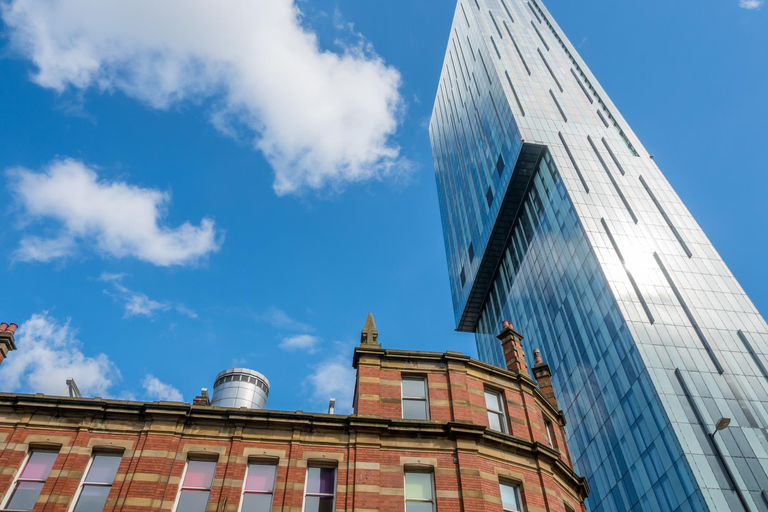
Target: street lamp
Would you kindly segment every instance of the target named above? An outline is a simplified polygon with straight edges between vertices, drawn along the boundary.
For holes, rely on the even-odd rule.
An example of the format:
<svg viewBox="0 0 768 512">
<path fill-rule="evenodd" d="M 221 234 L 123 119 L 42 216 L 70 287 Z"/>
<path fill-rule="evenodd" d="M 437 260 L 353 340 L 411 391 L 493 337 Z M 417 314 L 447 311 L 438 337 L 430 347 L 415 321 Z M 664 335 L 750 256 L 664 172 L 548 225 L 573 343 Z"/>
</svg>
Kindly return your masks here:
<svg viewBox="0 0 768 512">
<path fill-rule="evenodd" d="M 731 420 L 731 418 L 727 417 L 721 417 L 716 424 L 715 429 L 715 431 L 711 434 L 710 435 L 714 438 L 715 434 L 719 431 L 726 429 L 730 424 Z"/>
</svg>

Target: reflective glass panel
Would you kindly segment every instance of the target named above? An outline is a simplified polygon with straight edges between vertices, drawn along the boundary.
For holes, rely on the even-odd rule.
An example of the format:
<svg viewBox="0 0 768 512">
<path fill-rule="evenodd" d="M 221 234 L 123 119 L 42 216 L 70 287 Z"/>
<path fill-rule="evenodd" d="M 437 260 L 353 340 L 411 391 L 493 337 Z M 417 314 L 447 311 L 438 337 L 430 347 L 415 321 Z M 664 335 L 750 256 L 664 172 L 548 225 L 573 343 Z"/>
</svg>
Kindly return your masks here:
<svg viewBox="0 0 768 512">
<path fill-rule="evenodd" d="M 406 501 L 406 512 L 433 512 L 433 502 L 410 501 Z"/>
<path fill-rule="evenodd" d="M 121 455 L 95 455 L 87 476 L 85 481 L 89 483 L 101 483 L 110 484 L 113 482 L 121 460 Z"/>
<path fill-rule="evenodd" d="M 503 510 L 509 512 L 516 512 L 520 511 L 520 505 L 518 489 L 514 486 L 502 483 L 500 486 L 501 495 Z"/>
<path fill-rule="evenodd" d="M 246 491 L 257 491 L 272 492 L 275 480 L 276 466 L 272 465 L 258 464 L 250 464 L 248 468 L 248 473 L 245 487 Z"/>
<path fill-rule="evenodd" d="M 50 452 L 36 451 L 31 454 L 27 463 L 20 477 L 21 479 L 30 480 L 46 480 L 49 474 L 59 452 Z"/>
<path fill-rule="evenodd" d="M 187 471 L 185 477 L 183 487 L 192 487 L 197 488 L 210 489 L 216 467 L 216 463 L 212 461 L 200 461 L 192 460 L 188 462 Z"/>
<path fill-rule="evenodd" d="M 405 490 L 406 500 L 432 500 L 432 477 L 431 473 L 423 473 L 409 472 L 405 474 L 405 480 L 406 488 Z"/>
<path fill-rule="evenodd" d="M 272 498 L 272 494 L 259 494 L 247 493 L 243 495 L 243 499 L 241 512 L 268 512 L 271 510 Z"/>
<path fill-rule="evenodd" d="M 306 496 L 306 503 L 305 512 L 333 512 L 333 507 L 334 497 Z"/>
<path fill-rule="evenodd" d="M 73 512 L 101 512 L 105 505 L 111 486 L 106 486 L 84 485 L 81 492 L 76 506 Z"/>
<path fill-rule="evenodd" d="M 406 399 L 402 401 L 403 413 L 403 419 L 419 419 L 424 420 L 428 418 L 427 411 L 427 402 L 424 400 L 412 400 Z"/>
<path fill-rule="evenodd" d="M 11 510 L 23 510 L 25 511 L 32 510 L 43 487 L 43 482 L 19 482 L 9 503 L 7 508 Z"/>
<path fill-rule="evenodd" d="M 320 494 L 334 494 L 335 474 L 335 468 L 329 468 L 309 467 L 307 474 L 307 493 Z"/>
<path fill-rule="evenodd" d="M 176 512 L 206 512 L 207 504 L 209 499 L 210 491 L 192 490 L 182 490 Z"/>
<path fill-rule="evenodd" d="M 426 398 L 426 384 L 425 379 L 421 378 L 416 379 L 410 378 L 404 378 L 402 381 L 402 391 L 403 397 L 420 398 Z"/>
</svg>

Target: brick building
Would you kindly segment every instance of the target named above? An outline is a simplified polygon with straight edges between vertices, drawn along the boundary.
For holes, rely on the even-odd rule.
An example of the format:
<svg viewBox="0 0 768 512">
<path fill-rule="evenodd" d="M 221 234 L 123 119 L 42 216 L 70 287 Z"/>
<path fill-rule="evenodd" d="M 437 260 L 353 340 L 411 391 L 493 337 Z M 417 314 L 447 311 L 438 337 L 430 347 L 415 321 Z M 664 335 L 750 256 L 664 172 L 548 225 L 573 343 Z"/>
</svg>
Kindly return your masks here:
<svg viewBox="0 0 768 512">
<path fill-rule="evenodd" d="M 0 393 L 0 505 L 3 509 L 71 512 L 112 511 L 247 512 L 254 511 L 317 512 L 345 511 L 442 512 L 583 511 L 588 488 L 585 480 L 574 473 L 563 433 L 564 420 L 550 385 L 548 368 L 537 355 L 532 371 L 538 383 L 530 377 L 518 334 L 506 323 L 500 335 L 509 370 L 503 370 L 456 352 L 436 353 L 381 348 L 373 319 L 369 315 L 353 360 L 357 378 L 352 416 L 214 407 L 199 397 L 193 404 L 170 402 L 140 402 Z"/>
</svg>

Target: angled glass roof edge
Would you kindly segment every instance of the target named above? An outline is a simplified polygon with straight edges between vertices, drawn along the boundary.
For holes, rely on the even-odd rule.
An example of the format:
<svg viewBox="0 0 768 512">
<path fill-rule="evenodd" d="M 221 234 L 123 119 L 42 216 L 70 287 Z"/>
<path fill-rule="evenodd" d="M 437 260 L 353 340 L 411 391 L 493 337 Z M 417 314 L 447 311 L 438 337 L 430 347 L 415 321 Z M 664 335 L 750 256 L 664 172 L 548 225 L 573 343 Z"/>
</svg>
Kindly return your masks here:
<svg viewBox="0 0 768 512">
<path fill-rule="evenodd" d="M 523 145 L 507 186 L 494 226 L 482 254 L 481 262 L 475 275 L 456 330 L 463 332 L 474 332 L 477 326 L 483 306 L 488 295 L 495 275 L 501 262 L 504 250 L 508 244 L 514 224 L 519 216 L 521 207 L 530 187 L 535 170 L 547 149 L 546 145 L 525 142 Z M 513 215 L 501 214 L 514 211 Z M 534 165 L 529 165 L 532 158 Z"/>
</svg>

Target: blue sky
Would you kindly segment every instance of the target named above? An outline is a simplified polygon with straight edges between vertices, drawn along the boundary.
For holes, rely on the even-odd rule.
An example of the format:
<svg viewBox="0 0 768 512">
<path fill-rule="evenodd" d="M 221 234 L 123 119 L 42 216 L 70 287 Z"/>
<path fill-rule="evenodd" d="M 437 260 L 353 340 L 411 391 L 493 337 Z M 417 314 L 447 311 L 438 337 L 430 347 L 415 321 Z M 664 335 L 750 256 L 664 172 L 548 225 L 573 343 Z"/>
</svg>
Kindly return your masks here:
<svg viewBox="0 0 768 512">
<path fill-rule="evenodd" d="M 71 375 L 88 396 L 189 400 L 222 369 L 240 365 L 264 372 L 272 383 L 269 408 L 323 411 L 331 395 L 348 408 L 352 391 L 351 354 L 368 311 L 374 312 L 384 347 L 475 353 L 473 336 L 455 333 L 427 128 L 454 5 L 446 0 L 300 1 L 298 19 L 289 0 L 218 3 L 178 2 L 139 4 L 116 2 L 108 9 L 38 0 L 3 0 L 0 47 L 0 241 L 2 245 L 0 321 L 19 322 L 18 349 L 0 368 L 0 387 L 5 391 L 60 393 Z M 768 278 L 763 265 L 768 246 L 766 149 L 768 106 L 768 8 L 755 0 L 547 1 L 547 5 L 660 166 L 759 309 L 768 311 Z"/>
</svg>

